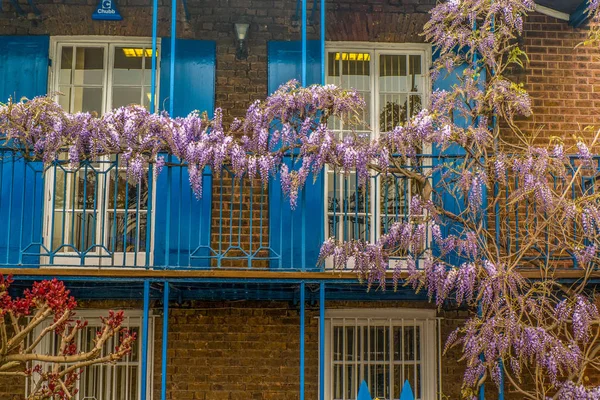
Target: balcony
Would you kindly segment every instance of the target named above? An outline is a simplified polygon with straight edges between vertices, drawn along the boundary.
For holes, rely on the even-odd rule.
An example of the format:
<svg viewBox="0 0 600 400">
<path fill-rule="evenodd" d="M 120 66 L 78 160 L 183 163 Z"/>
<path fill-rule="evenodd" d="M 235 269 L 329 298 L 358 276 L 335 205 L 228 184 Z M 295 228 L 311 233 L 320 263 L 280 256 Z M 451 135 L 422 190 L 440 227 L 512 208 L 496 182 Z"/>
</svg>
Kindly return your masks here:
<svg viewBox="0 0 600 400">
<path fill-rule="evenodd" d="M 326 236 L 373 241 L 395 221 L 408 215 L 410 195 L 419 189 L 403 175 L 393 173 L 385 177 L 375 174 L 367 185 L 359 187 L 355 175 L 322 173 L 315 183 L 311 182 L 299 195 L 297 209 L 291 210 L 288 199 L 283 196 L 278 177 L 272 178 L 267 188 L 259 180 L 235 179 L 226 168 L 217 175 L 206 168 L 203 174 L 203 195 L 199 199 L 190 188 L 187 166 L 170 159 L 157 177 L 151 169 L 146 179 L 138 184 L 131 182 L 118 157 L 83 162 L 76 168 L 71 168 L 65 156 L 49 165 L 26 159 L 8 148 L 0 151 L 0 220 L 4 222 L 0 228 L 0 266 L 7 268 L 71 267 L 163 269 L 239 269 L 307 271 L 317 271 L 329 268 L 328 262 L 317 266 L 319 250 Z M 424 163 L 417 168 L 431 168 Z"/>
<path fill-rule="evenodd" d="M 150 168 L 146 179 L 138 184 L 131 182 L 117 157 L 82 163 L 75 169 L 64 158 L 49 165 L 27 159 L 7 148 L 0 152 L 0 267 L 11 268 L 70 267 L 195 270 L 231 270 L 242 269 L 317 272 L 333 268 L 330 262 L 318 263 L 320 247 L 326 237 L 373 242 L 395 222 L 405 219 L 409 213 L 411 196 L 422 193 L 422 186 L 404 173 L 374 174 L 366 185 L 359 186 L 355 175 L 324 171 L 299 194 L 297 207 L 294 211 L 280 189 L 279 177 L 272 177 L 267 187 L 258 179 L 235 179 L 227 167 L 215 174 L 207 167 L 203 174 L 203 194 L 199 199 L 190 188 L 187 166 L 171 159 L 156 177 Z M 519 182 L 514 179 L 486 194 L 488 230 L 497 233 L 496 242 L 502 253 L 513 253 L 528 249 L 522 258 L 527 267 L 535 268 L 546 260 L 560 260 L 567 266 L 577 266 L 576 257 L 563 251 L 550 242 L 529 246 L 525 239 L 534 233 L 539 236 L 539 213 L 535 212 L 535 203 L 508 201 L 510 194 L 519 187 Z M 431 176 L 434 189 L 434 201 L 443 203 L 445 209 L 456 213 L 462 207 L 460 195 L 438 186 L 443 170 L 461 162 L 459 158 L 420 156 L 416 166 L 404 166 L 405 170 L 425 174 L 440 165 Z M 590 176 L 574 181 L 570 190 L 573 198 L 595 190 L 599 160 L 596 159 Z M 437 254 L 438 250 L 428 231 L 426 242 L 412 257 L 419 258 L 430 250 Z M 455 223 L 447 219 L 441 223 L 443 231 L 455 231 Z M 400 259 L 407 254 L 392 254 L 392 259 Z M 569 184 L 557 178 L 556 187 Z M 449 258 L 449 262 L 456 265 L 462 260 Z M 573 241 L 581 233 L 572 231 Z M 345 269 L 351 271 L 353 267 L 350 261 Z"/>
</svg>

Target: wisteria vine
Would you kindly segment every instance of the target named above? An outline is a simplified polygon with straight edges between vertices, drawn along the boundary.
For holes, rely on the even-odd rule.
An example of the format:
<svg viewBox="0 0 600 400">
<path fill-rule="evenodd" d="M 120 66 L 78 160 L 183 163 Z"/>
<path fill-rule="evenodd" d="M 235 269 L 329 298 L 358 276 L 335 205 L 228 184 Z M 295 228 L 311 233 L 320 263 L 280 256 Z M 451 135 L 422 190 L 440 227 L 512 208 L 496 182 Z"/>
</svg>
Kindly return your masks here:
<svg viewBox="0 0 600 400">
<path fill-rule="evenodd" d="M 411 198 L 409 215 L 399 219 L 374 241 L 328 239 L 321 248 L 320 261 L 330 260 L 339 269 L 350 265 L 369 286 L 384 289 L 390 272 L 394 286 L 404 283 L 417 291 L 423 290 L 438 307 L 464 307 L 474 312 L 448 339 L 446 348 L 460 347 L 466 367 L 462 393 L 471 398 L 488 379 L 499 385 L 502 374 L 524 399 L 597 399 L 598 389 L 584 386 L 584 371 L 600 370 L 600 318 L 593 294 L 586 284 L 598 265 L 600 206 L 597 190 L 585 183 L 597 168 L 600 131 L 591 129 L 571 133 L 574 139 L 552 138 L 545 144 L 533 143 L 531 132 L 522 130 L 519 120 L 532 115 L 532 102 L 525 88 L 511 80 L 511 72 L 523 66 L 528 56 L 518 47 L 527 14 L 535 9 L 532 0 L 451 0 L 435 6 L 423 33 L 435 47 L 434 79 L 457 78 L 451 90 L 432 92 L 430 105 L 404 123 L 374 138 L 353 131 L 366 104 L 356 91 L 344 90 L 331 85 L 302 88 L 295 80 L 282 86 L 265 100 L 252 103 L 244 117 L 226 126 L 219 108 L 212 119 L 198 112 L 182 118 L 150 113 L 138 106 L 123 107 L 98 117 L 86 113 L 68 114 L 48 96 L 0 105 L 0 142 L 26 157 L 54 163 L 64 154 L 72 165 L 106 155 L 119 154 L 132 180 L 143 180 L 152 163 L 157 174 L 165 164 L 165 153 L 188 165 L 191 187 L 199 197 L 202 193 L 202 170 L 209 166 L 216 175 L 226 166 L 238 177 L 258 178 L 265 186 L 277 174 L 293 208 L 305 183 L 327 166 L 356 175 L 362 185 L 374 174 L 401 174 L 422 189 Z M 419 164 L 424 146 L 436 151 L 432 169 L 409 169 L 404 166 Z M 571 286 L 558 279 L 565 266 L 580 272 L 581 279 Z M 330 127 L 330 119 L 343 119 L 350 132 L 342 137 Z M 589 12 L 597 15 L 598 1 L 591 1 Z M 284 161 L 292 154 L 293 164 Z"/>
</svg>

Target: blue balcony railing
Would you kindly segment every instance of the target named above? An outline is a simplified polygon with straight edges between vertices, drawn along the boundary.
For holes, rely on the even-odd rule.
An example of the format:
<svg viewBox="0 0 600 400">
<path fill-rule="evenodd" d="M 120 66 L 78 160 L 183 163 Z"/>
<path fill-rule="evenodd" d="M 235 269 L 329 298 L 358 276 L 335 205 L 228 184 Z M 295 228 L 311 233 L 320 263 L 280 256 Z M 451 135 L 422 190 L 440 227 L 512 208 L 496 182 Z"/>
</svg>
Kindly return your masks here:
<svg viewBox="0 0 600 400">
<path fill-rule="evenodd" d="M 206 169 L 203 175 L 203 193 L 200 199 L 190 189 L 187 167 L 172 159 L 157 177 L 150 170 L 146 179 L 137 185 L 129 179 L 119 157 L 105 158 L 71 167 L 65 157 L 49 165 L 26 159 L 7 148 L 0 151 L 0 267 L 89 266 L 111 268 L 195 269 L 200 268 L 245 268 L 291 270 L 315 270 L 327 268 L 327 264 L 318 266 L 317 259 L 320 246 L 326 236 L 375 240 L 392 222 L 407 217 L 411 193 L 416 193 L 419 189 L 401 174 L 381 175 L 375 174 L 367 185 L 359 186 L 355 176 L 323 172 L 315 184 L 311 181 L 300 194 L 297 208 L 291 211 L 288 199 L 282 194 L 277 176 L 265 187 L 259 180 L 235 179 L 227 168 L 217 175 Z"/>
<path fill-rule="evenodd" d="M 49 165 L 26 159 L 10 150 L 2 149 L 0 156 L 0 267 L 89 266 L 108 268 L 196 269 L 229 269 L 242 268 L 313 271 L 331 268 L 328 263 L 317 265 L 318 254 L 324 238 L 333 236 L 341 240 L 357 239 L 373 242 L 394 223 L 408 217 L 411 196 L 423 192 L 423 186 L 402 173 L 374 174 L 366 185 L 359 185 L 355 175 L 324 170 L 314 184 L 310 181 L 299 196 L 297 209 L 291 211 L 288 199 L 282 194 L 278 177 L 272 178 L 267 187 L 258 180 L 235 179 L 226 167 L 218 175 L 206 168 L 203 174 L 203 194 L 199 199 L 190 188 L 187 167 L 173 158 L 156 178 L 151 168 L 145 180 L 138 184 L 129 180 L 119 157 L 87 161 L 73 168 L 66 159 L 60 159 Z M 517 179 L 495 194 L 499 199 L 495 203 L 489 190 L 487 200 L 496 205 L 488 210 L 487 223 L 498 232 L 498 243 L 507 251 L 520 251 L 528 231 L 536 231 L 535 203 L 505 201 L 519 186 Z M 523 258 L 527 262 L 560 257 L 572 263 L 573 254 L 563 253 L 549 242 L 532 247 Z M 595 160 L 589 176 L 575 182 L 571 194 L 575 197 L 595 190 L 599 160 Z M 434 157 L 421 157 L 416 165 L 403 168 L 417 172 L 426 172 L 440 162 Z M 462 200 L 443 192 L 436 200 L 454 208 Z M 416 257 L 422 256 L 432 242 L 428 233 L 427 241 Z M 437 169 L 432 175 L 432 185 L 436 185 L 436 177 L 444 172 Z M 567 184 L 556 178 L 557 187 Z M 573 239 L 577 240 L 579 233 L 573 229 Z M 447 223 L 442 229 L 453 229 Z M 406 254 L 393 254 L 400 259 Z"/>
</svg>

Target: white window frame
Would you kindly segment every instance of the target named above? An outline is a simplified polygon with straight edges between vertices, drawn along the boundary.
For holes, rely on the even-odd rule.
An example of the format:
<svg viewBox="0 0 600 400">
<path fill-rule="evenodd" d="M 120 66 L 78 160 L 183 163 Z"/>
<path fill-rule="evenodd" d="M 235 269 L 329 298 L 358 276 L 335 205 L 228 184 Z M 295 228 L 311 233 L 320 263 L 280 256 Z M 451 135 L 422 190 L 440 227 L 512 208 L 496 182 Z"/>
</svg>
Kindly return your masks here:
<svg viewBox="0 0 600 400">
<path fill-rule="evenodd" d="M 114 48 L 123 46 L 130 47 L 150 47 L 153 39 L 147 37 L 103 36 L 51 36 L 50 41 L 51 68 L 49 68 L 48 93 L 58 92 L 61 61 L 61 49 L 66 46 L 91 47 L 105 48 L 104 67 L 104 76 L 105 84 L 103 89 L 102 113 L 109 111 L 112 104 L 112 95 L 114 64 Z M 89 256 L 85 256 L 84 265 L 102 266 L 106 268 L 119 268 L 136 267 L 145 266 L 146 252 L 150 256 L 149 264 L 153 266 L 155 211 L 153 207 L 150 213 L 146 212 L 146 229 L 151 229 L 150 242 L 146 244 L 147 250 L 135 252 L 119 252 L 113 251 L 112 257 L 100 256 L 101 250 L 97 250 Z M 54 210 L 52 206 L 52 188 L 48 187 L 54 180 L 54 173 L 50 169 L 46 172 L 48 176 L 45 192 L 49 194 L 44 206 L 43 237 L 44 246 L 52 251 L 53 245 L 50 241 L 52 237 L 51 226 L 51 221 Z M 77 252 L 57 252 L 53 259 L 52 268 L 78 266 L 82 263 L 79 257 L 73 257 Z M 161 42 L 159 37 L 157 44 L 156 90 L 155 113 L 159 107 L 160 70 Z M 107 219 L 109 210 L 101 204 L 103 196 L 98 193 L 99 202 L 96 208 L 98 213 L 103 213 L 102 218 Z M 41 264 L 50 265 L 50 256 L 42 256 Z M 152 197 L 147 200 L 154 204 L 157 191 L 152 191 Z M 102 184 L 101 193 L 108 192 L 108 188 Z M 100 230 L 98 225 L 96 229 L 98 238 Z M 157 180 L 153 178 L 153 188 Z M 70 188 L 66 188 L 69 193 Z"/>
<path fill-rule="evenodd" d="M 325 310 L 325 399 L 333 400 L 333 326 L 338 326 L 340 321 L 346 326 L 367 326 L 371 323 L 375 326 L 419 326 L 421 334 L 420 339 L 420 353 L 422 391 L 421 400 L 441 399 L 441 393 L 437 391 L 441 386 L 441 348 L 439 319 L 436 315 L 436 311 L 431 309 L 401 308 L 360 308 L 352 309 Z M 393 393 L 393 383 L 390 392 L 395 400 L 399 398 L 399 393 Z M 356 382 L 356 390 L 360 387 L 360 382 Z M 390 364 L 393 363 L 393 357 L 390 353 Z M 393 382 L 391 378 L 392 372 L 391 367 L 389 383 Z"/>
<path fill-rule="evenodd" d="M 371 53 L 370 71 L 377 71 L 370 74 L 371 99 L 369 112 L 370 118 L 369 124 L 374 139 L 379 137 L 379 125 L 376 120 L 380 104 L 378 83 L 379 71 L 379 59 L 381 55 L 421 55 L 423 81 L 422 104 L 427 105 L 431 97 L 432 84 L 429 72 L 432 64 L 432 48 L 431 44 L 407 43 L 385 43 L 363 42 L 334 42 L 328 41 L 325 46 L 325 61 L 326 80 L 329 67 L 329 60 L 328 53 L 333 52 L 348 52 Z M 371 217 L 369 240 L 374 243 L 380 235 L 381 229 L 381 211 L 375 219 L 375 211 L 380 209 L 381 182 L 379 178 L 376 185 L 371 185 L 369 194 L 370 202 L 370 209 L 367 215 Z M 329 175 L 326 167 L 324 175 L 325 198 L 323 203 L 325 231 L 328 232 L 329 217 L 328 202 L 328 185 Z M 333 260 L 330 256 L 325 262 L 325 269 L 333 269 Z M 431 166 L 430 158 L 424 158 L 423 163 L 424 167 Z M 353 269 L 355 263 L 349 259 L 347 268 Z M 429 145 L 423 150 L 426 155 L 432 151 Z M 338 215 L 343 216 L 343 209 Z M 430 238 L 429 231 L 426 236 Z"/>
<path fill-rule="evenodd" d="M 125 317 L 123 326 L 127 328 L 136 327 L 139 329 L 138 339 L 136 339 L 140 354 L 138 354 L 138 370 L 137 379 L 138 385 L 142 382 L 141 367 L 141 355 L 142 347 L 141 342 L 143 319 L 143 313 L 141 310 L 123 309 Z M 151 315 L 148 321 L 147 375 L 146 386 L 147 400 L 152 400 L 153 394 L 153 371 L 154 349 L 154 322 L 155 316 Z M 108 316 L 109 309 L 87 309 L 77 311 L 75 319 L 80 319 L 88 321 L 91 326 L 100 326 L 101 322 L 99 318 Z M 40 354 L 45 354 L 49 353 L 48 340 L 43 340 L 37 345 L 36 352 Z M 33 337 L 37 337 L 45 327 L 53 321 L 47 320 L 35 328 Z M 79 378 L 76 385 L 79 392 L 74 398 L 74 400 L 83 400 L 79 394 L 82 391 L 79 391 L 81 381 Z M 25 396 L 29 395 L 29 379 L 25 379 Z M 139 385 L 137 399 L 127 399 L 130 400 L 141 400 L 141 390 Z M 127 359 L 123 362 L 127 365 L 128 361 Z M 101 399 L 104 400 L 112 400 L 110 399 Z M 52 335 L 52 332 L 47 335 Z"/>
</svg>

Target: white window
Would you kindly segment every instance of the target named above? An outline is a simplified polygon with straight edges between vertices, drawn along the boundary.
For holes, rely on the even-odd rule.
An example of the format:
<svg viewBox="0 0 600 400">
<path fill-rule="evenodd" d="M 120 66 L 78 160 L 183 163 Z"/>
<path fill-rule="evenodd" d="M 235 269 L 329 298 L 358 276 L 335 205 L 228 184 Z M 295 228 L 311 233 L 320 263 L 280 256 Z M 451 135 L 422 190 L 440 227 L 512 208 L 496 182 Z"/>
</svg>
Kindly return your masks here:
<svg viewBox="0 0 600 400">
<path fill-rule="evenodd" d="M 130 266 L 145 265 L 149 247 L 152 243 L 147 243 L 148 201 L 148 189 L 146 180 L 137 186 L 128 180 L 119 157 L 103 157 L 93 162 L 84 162 L 77 168 L 71 168 L 64 153 L 60 161 L 46 170 L 46 191 L 45 246 L 49 255 L 42 262 L 57 265 L 87 264 L 117 266 L 122 265 Z M 89 112 L 101 115 L 112 109 L 131 104 L 139 104 L 149 108 L 151 92 L 151 75 L 152 51 L 150 39 L 128 39 L 110 38 L 84 39 L 58 37 L 52 39 L 51 46 L 53 61 L 50 92 L 63 93 L 55 98 L 70 113 Z"/>
<path fill-rule="evenodd" d="M 366 105 L 361 125 L 345 126 L 338 120 L 331 121 L 331 127 L 342 136 L 355 132 L 359 134 L 378 136 L 380 132 L 389 131 L 420 111 L 423 104 L 426 104 L 430 89 L 428 73 L 431 56 L 431 47 L 424 45 L 381 45 L 377 47 L 372 43 L 350 43 L 332 44 L 327 48 L 327 82 L 345 88 L 357 90 L 365 99 Z M 389 224 L 408 216 L 411 195 L 419 192 L 420 188 L 400 174 L 391 174 L 385 177 L 374 174 L 366 186 L 359 187 L 355 174 L 329 169 L 326 175 L 327 196 L 325 210 L 327 216 L 326 237 L 335 237 L 341 240 L 359 239 L 373 241 L 388 229 Z"/>
<path fill-rule="evenodd" d="M 326 398 L 332 400 L 349 400 L 356 399 L 358 390 L 363 380 L 367 383 L 372 397 L 382 399 L 399 399 L 404 381 L 409 381 L 416 399 L 436 399 L 439 375 L 439 333 L 434 311 L 411 309 L 356 309 L 354 310 L 331 310 L 326 313 Z"/>
<path fill-rule="evenodd" d="M 134 342 L 131 354 L 112 364 L 104 364 L 89 366 L 84 368 L 76 385 L 78 393 L 73 400 L 141 400 L 140 384 L 141 380 L 141 348 L 140 343 L 142 335 L 142 312 L 129 310 L 125 312 L 126 317 L 123 326 L 136 333 L 138 339 Z M 75 342 L 79 351 L 89 351 L 93 346 L 97 331 L 102 327 L 100 316 L 108 316 L 108 310 L 81 310 L 77 312 L 77 317 L 88 321 L 87 327 L 80 331 Z M 149 320 L 148 351 L 148 365 L 149 377 L 147 381 L 147 392 L 151 399 L 152 389 L 153 329 L 153 318 Z M 35 350 L 40 354 L 57 354 L 56 346 L 60 345 L 55 334 L 47 334 Z M 114 348 L 117 343 L 118 338 L 110 338 L 100 356 L 106 351 Z M 36 382 L 36 373 L 27 382 L 27 394 L 31 391 Z M 37 328 L 35 333 L 39 334 L 46 325 Z M 42 364 L 42 368 L 48 368 L 51 366 Z"/>
</svg>

